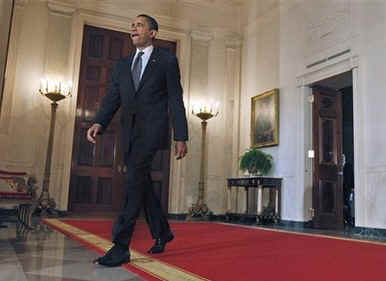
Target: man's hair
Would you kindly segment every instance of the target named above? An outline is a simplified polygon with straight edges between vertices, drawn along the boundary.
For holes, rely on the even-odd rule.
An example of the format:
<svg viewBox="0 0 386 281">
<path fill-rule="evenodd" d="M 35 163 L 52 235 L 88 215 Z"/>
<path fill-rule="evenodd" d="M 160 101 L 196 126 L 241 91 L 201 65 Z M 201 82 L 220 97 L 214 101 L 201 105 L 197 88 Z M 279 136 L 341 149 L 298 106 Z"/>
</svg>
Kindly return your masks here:
<svg viewBox="0 0 386 281">
<path fill-rule="evenodd" d="M 158 31 L 158 24 L 156 20 L 152 17 L 146 14 L 141 14 L 136 17 L 144 17 L 147 21 L 150 27 L 150 30 L 153 30 Z"/>
</svg>

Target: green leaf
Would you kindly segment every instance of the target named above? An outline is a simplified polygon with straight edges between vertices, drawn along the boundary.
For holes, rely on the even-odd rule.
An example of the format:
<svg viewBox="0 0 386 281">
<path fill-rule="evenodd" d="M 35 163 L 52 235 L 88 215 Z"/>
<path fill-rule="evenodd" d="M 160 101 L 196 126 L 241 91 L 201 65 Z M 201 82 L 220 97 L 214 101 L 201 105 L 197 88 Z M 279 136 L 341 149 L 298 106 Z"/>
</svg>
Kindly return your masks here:
<svg viewBox="0 0 386 281">
<path fill-rule="evenodd" d="M 248 150 L 241 156 L 240 161 L 240 170 L 244 171 L 248 171 L 251 174 L 256 174 L 259 170 L 263 176 L 264 175 L 268 174 L 272 167 L 272 163 L 273 159 L 271 155 L 264 152 L 256 148 L 251 148 Z"/>
</svg>

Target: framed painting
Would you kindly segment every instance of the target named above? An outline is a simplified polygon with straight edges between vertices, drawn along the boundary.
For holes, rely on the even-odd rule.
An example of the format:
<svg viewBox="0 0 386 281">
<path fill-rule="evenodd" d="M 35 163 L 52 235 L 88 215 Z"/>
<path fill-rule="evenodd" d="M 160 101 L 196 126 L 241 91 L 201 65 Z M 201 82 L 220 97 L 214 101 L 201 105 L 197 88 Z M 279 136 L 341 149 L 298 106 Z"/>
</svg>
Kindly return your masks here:
<svg viewBox="0 0 386 281">
<path fill-rule="evenodd" d="M 263 147 L 274 146 L 279 144 L 279 89 L 274 89 L 256 96 L 251 99 L 251 147 Z"/>
<path fill-rule="evenodd" d="M 5 71 L 9 44 L 9 40 L 12 21 L 12 17 L 14 8 L 14 0 L 0 0 L 0 112 L 1 110 L 2 100 L 3 94 L 5 75 Z"/>
</svg>

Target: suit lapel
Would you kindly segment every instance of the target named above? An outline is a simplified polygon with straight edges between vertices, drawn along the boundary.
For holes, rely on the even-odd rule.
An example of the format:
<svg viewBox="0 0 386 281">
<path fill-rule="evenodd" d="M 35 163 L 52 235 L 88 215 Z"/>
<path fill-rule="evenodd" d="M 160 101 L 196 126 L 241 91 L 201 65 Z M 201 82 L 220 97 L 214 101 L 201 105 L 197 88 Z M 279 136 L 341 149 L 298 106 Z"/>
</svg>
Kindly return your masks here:
<svg viewBox="0 0 386 281">
<path fill-rule="evenodd" d="M 140 82 L 138 87 L 137 92 L 139 92 L 148 78 L 151 77 L 151 74 L 158 62 L 159 58 L 159 53 L 158 48 L 154 47 L 153 51 L 146 66 Z"/>
<path fill-rule="evenodd" d="M 134 85 L 132 77 L 131 67 L 131 63 L 133 59 L 134 55 L 132 54 L 126 58 L 125 61 L 125 62 L 120 70 L 119 80 L 122 85 L 123 89 L 128 89 L 124 91 L 126 92 L 127 90 L 127 94 L 125 95 L 134 95 L 135 93 Z"/>
</svg>

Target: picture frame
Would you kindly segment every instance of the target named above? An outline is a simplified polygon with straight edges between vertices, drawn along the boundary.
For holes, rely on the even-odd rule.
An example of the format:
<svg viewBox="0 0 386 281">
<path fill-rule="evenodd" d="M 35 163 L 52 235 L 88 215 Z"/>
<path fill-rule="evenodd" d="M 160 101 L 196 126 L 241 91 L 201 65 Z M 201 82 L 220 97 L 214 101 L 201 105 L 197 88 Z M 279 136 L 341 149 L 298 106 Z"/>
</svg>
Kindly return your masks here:
<svg viewBox="0 0 386 281">
<path fill-rule="evenodd" d="M 251 146 L 256 148 L 265 147 L 275 146 L 279 144 L 279 89 L 272 89 L 251 98 Z"/>
<path fill-rule="evenodd" d="M 5 75 L 7 60 L 9 44 L 11 30 L 12 20 L 14 10 L 15 0 L 8 0 L 4 1 L 0 1 L 0 113 L 2 104 L 4 87 Z"/>
</svg>

